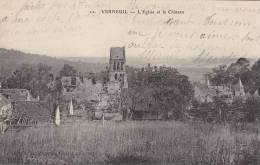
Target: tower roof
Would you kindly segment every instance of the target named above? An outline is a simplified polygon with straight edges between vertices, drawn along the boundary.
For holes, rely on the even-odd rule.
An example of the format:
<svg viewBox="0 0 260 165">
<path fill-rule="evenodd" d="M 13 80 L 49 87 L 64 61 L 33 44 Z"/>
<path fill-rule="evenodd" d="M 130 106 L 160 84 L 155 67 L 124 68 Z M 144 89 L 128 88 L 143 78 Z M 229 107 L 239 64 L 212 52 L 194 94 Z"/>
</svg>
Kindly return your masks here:
<svg viewBox="0 0 260 165">
<path fill-rule="evenodd" d="M 125 60 L 125 47 L 111 47 L 110 50 L 110 59 L 117 60 Z"/>
<path fill-rule="evenodd" d="M 232 88 L 234 89 L 232 90 L 239 91 L 244 90 L 244 87 L 242 82 L 239 76 L 238 82 L 235 84 L 234 84 Z"/>
<path fill-rule="evenodd" d="M 243 88 L 243 85 L 241 80 L 239 76 L 239 79 L 238 84 L 240 88 Z"/>
<path fill-rule="evenodd" d="M 254 96 L 255 97 L 259 97 L 258 88 L 254 93 L 253 97 Z"/>
</svg>

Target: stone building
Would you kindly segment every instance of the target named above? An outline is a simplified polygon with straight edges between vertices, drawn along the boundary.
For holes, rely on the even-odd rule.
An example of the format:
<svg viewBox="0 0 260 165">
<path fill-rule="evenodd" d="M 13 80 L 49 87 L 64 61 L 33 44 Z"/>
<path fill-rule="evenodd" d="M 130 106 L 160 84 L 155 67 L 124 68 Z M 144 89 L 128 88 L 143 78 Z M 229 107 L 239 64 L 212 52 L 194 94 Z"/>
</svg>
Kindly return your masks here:
<svg viewBox="0 0 260 165">
<path fill-rule="evenodd" d="M 80 83 L 82 83 L 79 78 L 80 77 L 72 76 L 74 77 L 68 76 L 63 76 L 61 79 L 62 86 L 64 91 L 67 92 L 73 92 L 78 86 L 79 88 Z"/>
<path fill-rule="evenodd" d="M 12 102 L 21 101 L 32 101 L 33 99 L 33 98 L 30 92 L 26 89 L 0 89 L 0 94 L 1 94 L 5 97 Z"/>
<path fill-rule="evenodd" d="M 218 97 L 223 99 L 227 103 L 232 103 L 234 100 L 235 99 L 239 98 L 243 100 L 244 101 L 246 101 L 247 98 L 251 96 L 252 95 L 248 92 L 249 93 L 245 93 L 244 86 L 240 78 L 236 84 L 228 86 L 226 85 L 215 86 L 211 84 L 208 78 L 206 76 L 205 84 L 203 85 L 195 84 L 195 97 L 198 101 L 203 102 L 212 102 L 214 97 Z"/>
<path fill-rule="evenodd" d="M 125 114 L 127 110 L 126 103 L 126 97 L 123 97 L 127 94 L 128 84 L 126 70 L 126 64 L 125 47 L 111 47 L 110 49 L 110 53 L 109 66 L 107 72 L 108 76 L 108 80 L 104 85 L 104 90 L 101 94 L 100 92 L 100 97 L 98 106 L 97 110 L 98 109 L 104 112 L 104 117 L 105 119 L 107 115 L 111 115 L 112 113 L 116 114 L 120 114 L 124 116 L 123 114 Z"/>
<path fill-rule="evenodd" d="M 125 51 L 125 47 L 112 47 L 110 48 L 110 52 L 109 69 L 108 73 L 109 75 L 109 82 L 121 82 L 123 88 L 128 88 L 127 78 L 126 71 L 126 62 Z"/>
<path fill-rule="evenodd" d="M 92 75 L 81 77 L 73 76 L 75 77 L 62 77 L 61 80 L 62 87 L 60 108 L 62 114 L 67 107 L 62 105 L 63 103 L 67 105 L 69 101 L 73 100 L 75 107 L 75 113 L 79 110 L 78 107 L 82 107 L 85 111 L 94 112 L 96 116 L 96 114 L 101 114 L 105 119 L 116 119 L 123 114 L 122 109 L 126 109 L 125 107 L 124 100 L 122 96 L 126 93 L 128 87 L 126 71 L 126 66 L 125 47 L 111 47 L 110 52 L 109 65 L 106 70 L 102 76 L 103 80 L 97 79 Z M 96 118 L 100 118 L 100 115 L 97 115 Z M 78 115 L 80 116 L 84 114 Z"/>
</svg>

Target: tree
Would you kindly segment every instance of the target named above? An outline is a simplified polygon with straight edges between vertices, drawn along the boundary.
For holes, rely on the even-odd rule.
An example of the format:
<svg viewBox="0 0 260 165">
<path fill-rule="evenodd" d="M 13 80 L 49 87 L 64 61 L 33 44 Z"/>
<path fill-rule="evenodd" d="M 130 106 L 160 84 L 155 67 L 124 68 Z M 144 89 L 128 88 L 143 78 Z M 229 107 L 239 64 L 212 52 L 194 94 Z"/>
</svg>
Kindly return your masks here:
<svg viewBox="0 0 260 165">
<path fill-rule="evenodd" d="M 66 76 L 77 76 L 78 72 L 74 67 L 68 64 L 64 64 L 63 68 L 61 69 L 60 74 L 61 77 Z"/>
<path fill-rule="evenodd" d="M 254 97 L 251 97 L 247 99 L 246 104 L 246 109 L 247 113 L 246 120 L 250 122 L 252 122 L 256 120 L 256 118 L 260 113 L 260 101 L 259 99 Z"/>
<path fill-rule="evenodd" d="M 37 82 L 38 90 L 37 95 L 41 97 L 39 98 L 45 98 L 48 93 L 48 87 L 47 87 L 49 76 L 51 72 L 51 67 L 45 64 L 41 63 L 40 62 L 37 66 Z"/>
<path fill-rule="evenodd" d="M 253 77 L 253 79 L 255 86 L 254 85 L 255 89 L 258 89 L 256 90 L 260 91 L 260 57 L 259 59 L 252 67 L 251 74 Z"/>
<path fill-rule="evenodd" d="M 221 122 L 226 121 L 227 114 L 228 110 L 228 104 L 222 99 L 218 97 L 215 97 L 213 100 L 214 107 L 213 110 L 214 108 L 216 118 L 218 122 Z"/>
<path fill-rule="evenodd" d="M 193 108 L 189 111 L 190 115 L 205 122 L 223 122 L 227 120 L 228 106 L 228 104 L 222 99 L 218 97 L 214 97 L 213 100 L 213 102 L 208 102 L 198 103 L 195 101 L 193 101 Z"/>
<path fill-rule="evenodd" d="M 227 70 L 227 66 L 225 65 L 220 65 L 219 67 L 213 68 L 212 73 L 207 74 L 206 76 L 209 78 L 210 82 L 212 82 L 212 85 L 216 85 L 217 86 L 231 84 L 233 82 L 233 78 L 232 76 L 228 74 Z"/>
<path fill-rule="evenodd" d="M 187 105 L 189 104 L 193 96 L 193 88 L 191 84 L 188 80 L 188 77 L 179 73 L 175 68 L 169 67 L 160 67 L 160 69 L 154 71 L 150 70 L 146 71 L 136 71 L 135 76 L 131 76 L 131 80 L 129 80 L 129 100 L 130 98 L 129 105 L 133 111 L 134 109 L 142 104 L 141 108 L 144 110 L 152 110 L 159 111 L 164 114 L 171 112 L 173 113 L 175 118 L 182 118 Z"/>
<path fill-rule="evenodd" d="M 211 73 L 205 75 L 210 78 L 210 82 L 212 82 L 212 85 L 217 85 L 217 86 L 221 85 L 225 85 L 228 86 L 236 84 L 240 78 L 245 88 L 245 91 L 253 91 L 254 89 L 253 73 L 251 71 L 250 67 L 250 63 L 248 59 L 244 58 L 240 58 L 235 62 L 228 66 L 224 65 L 220 65 L 219 67 L 213 69 Z"/>
<path fill-rule="evenodd" d="M 233 84 L 238 82 L 239 78 L 240 78 L 245 88 L 245 91 L 251 91 L 253 86 L 252 76 L 251 74 L 250 67 L 250 63 L 248 59 L 244 58 L 240 58 L 234 63 L 233 63 L 228 67 L 227 72 L 227 73 L 233 77 L 234 77 L 233 82 Z"/>
<path fill-rule="evenodd" d="M 25 89 L 29 90 L 34 97 L 40 96 L 40 98 L 45 98 L 48 92 L 47 84 L 48 80 L 48 77 L 51 71 L 51 67 L 45 64 L 39 63 L 37 66 L 28 64 L 22 64 L 11 76 L 7 78 L 7 87 L 13 89 Z"/>
</svg>

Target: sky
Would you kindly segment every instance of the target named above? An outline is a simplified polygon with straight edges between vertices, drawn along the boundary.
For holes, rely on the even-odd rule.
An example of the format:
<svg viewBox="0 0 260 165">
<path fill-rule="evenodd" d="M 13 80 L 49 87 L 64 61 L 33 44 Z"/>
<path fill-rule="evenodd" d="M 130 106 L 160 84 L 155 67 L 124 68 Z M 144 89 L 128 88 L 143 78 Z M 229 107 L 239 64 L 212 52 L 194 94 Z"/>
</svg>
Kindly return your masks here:
<svg viewBox="0 0 260 165">
<path fill-rule="evenodd" d="M 230 57 L 232 56 L 259 57 L 260 43 L 260 22 L 258 21 L 260 12 L 260 2 L 254 2 L 209 1 L 199 1 L 189 0 L 185 1 L 155 0 L 127 0 L 123 1 L 115 0 L 77 0 L 73 1 L 69 0 L 5 0 L 0 2 L 0 47 L 10 49 L 14 49 L 32 53 L 43 54 L 58 57 L 104 57 L 108 56 L 110 46 L 125 46 L 127 55 L 133 57 L 140 57 L 149 59 L 154 58 L 195 58 L 199 56 L 206 57 Z M 109 14 L 108 10 L 122 10 L 128 13 L 124 14 L 117 13 Z"/>
</svg>

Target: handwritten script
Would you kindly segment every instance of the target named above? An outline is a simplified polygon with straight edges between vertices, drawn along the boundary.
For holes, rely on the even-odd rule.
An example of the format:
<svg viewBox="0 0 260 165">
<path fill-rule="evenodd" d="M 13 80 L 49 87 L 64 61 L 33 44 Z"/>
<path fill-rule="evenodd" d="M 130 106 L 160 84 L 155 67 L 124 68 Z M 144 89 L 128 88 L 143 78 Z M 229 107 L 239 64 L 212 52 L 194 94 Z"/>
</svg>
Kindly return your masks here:
<svg viewBox="0 0 260 165">
<path fill-rule="evenodd" d="M 105 55 L 109 46 L 126 46 L 129 56 L 136 56 L 144 58 L 148 60 L 159 58 L 194 58 L 194 62 L 201 62 L 202 57 L 208 58 L 208 62 L 216 59 L 221 60 L 231 56 L 234 58 L 242 56 L 255 57 L 259 57 L 260 43 L 260 23 L 258 20 L 260 16 L 260 3 L 255 2 L 245 3 L 239 2 L 207 1 L 172 1 L 168 0 L 162 1 L 158 0 L 153 1 L 147 0 L 142 1 L 134 0 L 119 1 L 103 0 L 11 0 L 0 2 L 0 47 L 12 48 L 32 51 L 32 52 L 41 50 L 45 53 L 56 54 L 54 55 L 70 53 L 70 55 L 77 54 L 92 54 Z"/>
</svg>

